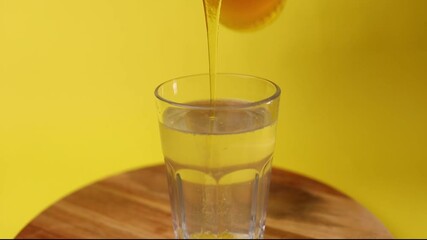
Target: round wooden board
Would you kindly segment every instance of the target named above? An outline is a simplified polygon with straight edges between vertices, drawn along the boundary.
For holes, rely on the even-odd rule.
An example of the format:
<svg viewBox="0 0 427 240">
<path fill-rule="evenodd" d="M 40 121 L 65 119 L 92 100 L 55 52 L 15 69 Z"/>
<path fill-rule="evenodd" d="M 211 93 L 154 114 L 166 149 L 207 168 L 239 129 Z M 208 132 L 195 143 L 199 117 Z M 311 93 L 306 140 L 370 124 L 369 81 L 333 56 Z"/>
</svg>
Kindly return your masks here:
<svg viewBox="0 0 427 240">
<path fill-rule="evenodd" d="M 172 227 L 165 171 L 165 166 L 156 166 L 129 172 L 108 178 L 90 185 L 66 197 L 53 205 L 43 212 L 32 221 L 18 234 L 16 238 L 163 238 L 174 238 Z M 267 224 L 265 238 L 393 238 L 388 230 L 370 213 L 355 201 L 330 187 L 306 177 L 283 170 L 273 169 L 269 200 Z"/>
</svg>

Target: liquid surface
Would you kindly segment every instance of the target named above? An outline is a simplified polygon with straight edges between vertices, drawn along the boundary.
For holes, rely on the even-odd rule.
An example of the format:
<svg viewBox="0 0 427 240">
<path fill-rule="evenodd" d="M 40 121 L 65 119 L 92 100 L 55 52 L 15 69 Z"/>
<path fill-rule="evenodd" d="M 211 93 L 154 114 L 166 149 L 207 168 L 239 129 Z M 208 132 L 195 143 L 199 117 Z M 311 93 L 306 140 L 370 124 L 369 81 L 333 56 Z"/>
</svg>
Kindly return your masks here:
<svg viewBox="0 0 427 240">
<path fill-rule="evenodd" d="M 178 108 L 170 108 L 166 110 L 160 128 L 164 157 L 172 159 L 178 163 L 195 167 L 221 168 L 243 164 L 253 163 L 268 157 L 273 152 L 275 141 L 275 129 L 276 123 L 272 121 L 270 113 L 263 107 L 259 107 L 250 109 L 223 108 L 233 106 L 240 105 L 244 102 L 233 101 L 215 100 L 216 107 L 215 116 L 211 115 L 212 110 L 205 109 L 185 110 Z M 210 104 L 209 100 L 202 102 L 192 103 L 201 106 L 206 106 Z"/>
<path fill-rule="evenodd" d="M 219 107 L 215 111 L 215 117 L 211 117 L 210 110 L 186 110 L 170 108 L 164 114 L 163 121 L 160 125 L 163 150 L 167 167 L 175 232 L 178 237 L 187 238 L 258 238 L 262 236 L 265 223 L 265 211 L 274 145 L 275 122 L 272 122 L 271 117 L 265 109 L 260 107 L 252 109 L 226 109 L 230 106 L 241 105 L 242 101 L 218 101 L 214 104 Z M 199 106 L 205 106 L 211 103 L 207 101 L 194 103 Z"/>
</svg>

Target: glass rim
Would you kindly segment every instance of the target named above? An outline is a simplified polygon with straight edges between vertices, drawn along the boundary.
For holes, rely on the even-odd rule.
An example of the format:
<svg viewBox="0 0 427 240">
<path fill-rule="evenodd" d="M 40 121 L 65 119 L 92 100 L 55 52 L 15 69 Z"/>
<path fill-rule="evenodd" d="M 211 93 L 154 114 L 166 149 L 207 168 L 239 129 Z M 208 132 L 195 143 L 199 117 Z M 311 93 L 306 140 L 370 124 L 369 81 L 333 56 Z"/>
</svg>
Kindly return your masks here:
<svg viewBox="0 0 427 240">
<path fill-rule="evenodd" d="M 281 89 L 277 84 L 272 81 L 265 78 L 260 77 L 246 74 L 230 73 L 217 73 L 217 75 L 224 76 L 233 76 L 237 77 L 250 78 L 254 79 L 261 80 L 270 84 L 275 88 L 275 92 L 271 95 L 267 97 L 257 101 L 244 103 L 237 105 L 230 105 L 226 106 L 222 105 L 223 106 L 209 105 L 204 106 L 188 103 L 182 103 L 176 102 L 160 96 L 159 91 L 160 88 L 173 81 L 195 77 L 205 76 L 209 77 L 209 73 L 203 73 L 199 74 L 196 74 L 183 76 L 171 79 L 166 81 L 162 83 L 156 87 L 154 93 L 157 99 L 173 106 L 190 109 L 231 109 L 229 108 L 235 109 L 239 109 L 248 108 L 261 105 L 272 101 L 280 97 L 281 93 Z"/>
</svg>

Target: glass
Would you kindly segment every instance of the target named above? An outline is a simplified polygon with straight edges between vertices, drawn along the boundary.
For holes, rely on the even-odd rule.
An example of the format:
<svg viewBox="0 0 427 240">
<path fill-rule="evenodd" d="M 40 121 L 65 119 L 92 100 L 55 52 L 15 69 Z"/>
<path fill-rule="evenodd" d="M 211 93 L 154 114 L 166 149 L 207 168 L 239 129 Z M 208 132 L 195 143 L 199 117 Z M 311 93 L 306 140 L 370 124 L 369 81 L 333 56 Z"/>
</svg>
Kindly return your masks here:
<svg viewBox="0 0 427 240">
<path fill-rule="evenodd" d="M 280 88 L 271 81 L 251 76 L 231 74 L 218 74 L 215 83 L 215 101 L 210 100 L 209 74 L 183 77 L 171 80 L 160 85 L 155 91 L 157 100 L 162 147 L 167 170 L 169 190 L 175 235 L 178 238 L 262 238 L 265 229 L 266 211 L 274 147 L 280 92 Z"/>
</svg>

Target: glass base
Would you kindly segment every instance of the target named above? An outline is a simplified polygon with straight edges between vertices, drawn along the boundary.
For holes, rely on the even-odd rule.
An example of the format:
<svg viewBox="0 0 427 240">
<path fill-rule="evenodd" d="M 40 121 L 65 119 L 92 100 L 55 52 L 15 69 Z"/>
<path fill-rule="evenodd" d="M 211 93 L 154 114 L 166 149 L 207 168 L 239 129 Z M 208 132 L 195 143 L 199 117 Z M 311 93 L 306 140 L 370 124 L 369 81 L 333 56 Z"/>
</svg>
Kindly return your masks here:
<svg viewBox="0 0 427 240">
<path fill-rule="evenodd" d="M 256 236 L 250 236 L 249 234 L 245 234 L 228 232 L 224 232 L 219 234 L 215 234 L 210 232 L 206 232 L 191 234 L 190 236 L 186 236 L 183 234 L 179 232 L 175 232 L 176 239 L 263 239 L 263 232 L 262 230 L 261 233 Z"/>
</svg>

